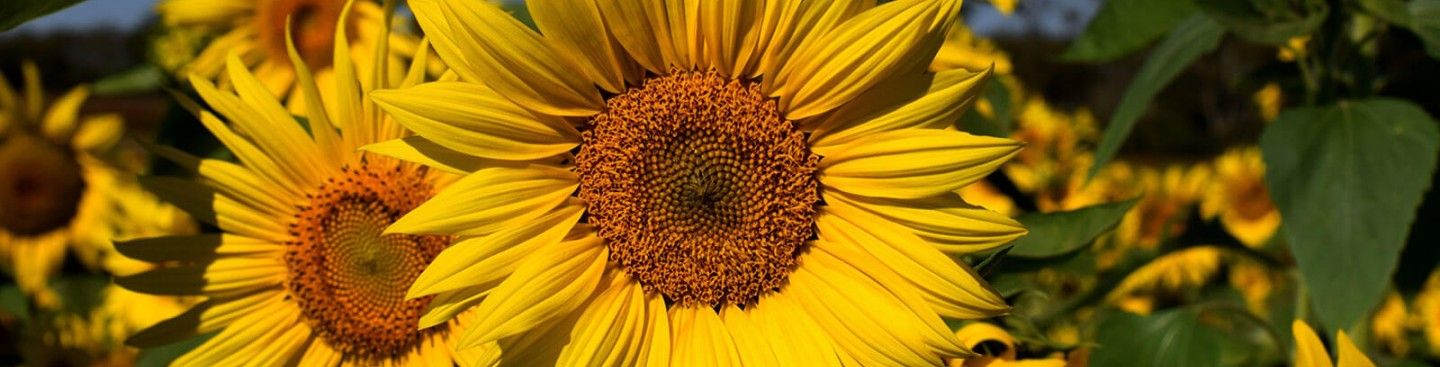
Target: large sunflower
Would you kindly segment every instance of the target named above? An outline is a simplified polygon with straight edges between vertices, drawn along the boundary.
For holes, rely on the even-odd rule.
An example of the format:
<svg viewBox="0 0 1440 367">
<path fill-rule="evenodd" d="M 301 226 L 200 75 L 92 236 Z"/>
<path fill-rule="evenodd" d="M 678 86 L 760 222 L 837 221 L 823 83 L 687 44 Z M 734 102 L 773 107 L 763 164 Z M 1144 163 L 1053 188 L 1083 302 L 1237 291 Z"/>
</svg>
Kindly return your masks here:
<svg viewBox="0 0 1440 367">
<path fill-rule="evenodd" d="M 353 61 L 360 75 L 370 75 L 382 35 L 386 35 L 388 50 L 386 64 L 395 67 L 403 64 L 403 59 L 414 55 L 418 41 L 413 37 L 388 32 L 384 11 L 380 5 L 370 0 L 356 1 L 349 19 L 341 23 L 339 15 L 347 1 L 341 0 L 164 0 L 155 7 L 165 25 L 175 28 L 169 33 L 192 37 L 196 32 L 215 33 L 214 39 L 191 59 L 183 63 L 167 62 L 177 66 L 176 75 L 185 78 L 192 74 L 227 86 L 230 82 L 225 71 L 228 55 L 235 53 L 269 91 L 282 97 L 290 105 L 298 107 L 303 93 L 294 93 L 297 79 L 287 52 L 286 24 L 294 24 L 293 33 L 297 50 L 304 64 L 315 73 L 314 78 L 321 84 L 331 83 L 334 76 L 332 66 L 332 51 L 338 29 L 344 29 Z M 329 90 L 321 88 L 321 94 L 328 99 Z M 369 87 L 369 80 L 361 80 L 362 85 Z M 163 55 L 173 59 L 176 55 Z"/>
<path fill-rule="evenodd" d="M 237 93 L 223 92 L 201 77 L 192 77 L 192 85 L 219 115 L 197 110 L 203 124 L 237 157 L 241 164 L 192 157 L 172 149 L 157 148 L 158 153 L 196 171 L 201 181 L 152 176 L 142 183 L 197 217 L 218 227 L 223 233 L 135 240 L 117 246 L 122 254 L 161 265 L 158 269 L 116 279 L 116 283 L 133 290 L 153 294 L 205 296 L 206 300 L 182 314 L 135 334 L 128 342 L 134 346 L 155 346 L 206 333 L 219 333 L 175 362 L 179 365 L 218 365 L 299 363 L 309 365 L 368 364 L 404 364 L 435 365 L 470 361 L 452 350 L 450 340 L 463 324 L 459 319 L 422 331 L 415 326 L 427 299 L 404 300 L 405 290 L 431 259 L 451 243 L 451 236 L 382 235 L 379 231 L 453 180 L 453 175 L 385 157 L 356 151 L 359 146 L 404 136 L 404 129 L 384 117 L 366 97 L 352 65 L 343 30 L 334 49 L 335 67 L 334 98 L 321 101 L 319 87 L 304 63 L 295 62 L 299 89 L 307 96 L 304 116 L 309 128 L 302 126 L 246 67 L 240 58 L 232 56 L 226 64 Z M 406 75 L 367 74 L 374 84 L 409 86 L 423 81 L 423 55 Z M 290 58 L 299 61 L 300 55 L 291 47 Z"/>
<path fill-rule="evenodd" d="M 503 360 L 521 364 L 586 365 L 590 363 L 703 365 L 712 363 L 924 365 L 969 354 L 941 319 L 991 317 L 1008 311 L 1004 301 L 969 268 L 947 256 L 996 248 L 1026 232 L 1013 219 L 966 204 L 954 191 L 987 175 L 1021 148 L 1017 141 L 968 135 L 950 128 L 990 74 L 960 70 L 931 74 L 926 68 L 960 12 L 958 0 L 846 1 L 532 1 L 527 3 L 543 38 L 495 6 L 480 1 L 410 1 L 423 30 L 460 80 L 371 93 L 376 102 L 419 136 L 372 146 L 368 150 L 470 173 L 389 227 L 388 232 L 476 236 L 441 253 L 412 286 L 409 297 L 435 296 L 421 326 L 435 325 L 474 305 L 477 323 L 462 338 L 462 346 L 500 345 Z"/>
<path fill-rule="evenodd" d="M 108 239 L 105 222 L 111 209 L 107 194 L 120 173 L 102 159 L 123 133 L 123 123 L 118 115 L 81 116 L 80 109 L 90 92 L 87 87 L 77 87 L 57 98 L 46 108 L 38 71 L 34 64 L 26 63 L 22 66 L 25 89 L 17 91 L 0 75 L 0 261 L 0 266 L 15 278 L 20 288 L 41 306 L 54 306 L 55 296 L 45 284 L 63 261 L 68 245 L 83 248 L 102 246 Z"/>
</svg>

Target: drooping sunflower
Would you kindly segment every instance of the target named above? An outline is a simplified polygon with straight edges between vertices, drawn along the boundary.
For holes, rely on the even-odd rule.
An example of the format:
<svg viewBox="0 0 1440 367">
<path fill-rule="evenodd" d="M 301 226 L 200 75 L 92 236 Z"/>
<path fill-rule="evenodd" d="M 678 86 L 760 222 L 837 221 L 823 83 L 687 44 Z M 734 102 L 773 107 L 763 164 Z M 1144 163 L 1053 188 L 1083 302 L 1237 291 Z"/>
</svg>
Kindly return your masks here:
<svg viewBox="0 0 1440 367">
<path fill-rule="evenodd" d="M 392 225 L 387 232 L 475 236 L 442 252 L 416 281 L 409 297 L 435 296 L 421 325 L 437 324 L 473 306 L 476 319 L 461 346 L 499 345 L 503 361 L 525 365 L 648 364 L 805 364 L 939 365 L 947 358 L 970 355 L 941 320 L 992 317 L 1007 312 L 1006 303 L 967 266 L 946 255 L 992 249 L 1026 233 L 1013 219 L 967 204 L 954 191 L 989 174 L 1021 148 L 1016 141 L 969 135 L 949 128 L 970 103 L 990 72 L 927 72 L 928 63 L 959 15 L 959 0 L 901 0 L 875 6 L 873 1 L 700 1 L 528 1 L 541 37 L 494 5 L 477 2 L 421 0 L 409 3 L 440 56 L 460 80 L 371 93 L 378 104 L 418 136 L 369 146 L 368 150 L 470 173 Z"/>
<path fill-rule="evenodd" d="M 239 159 L 239 164 L 213 159 L 199 159 L 173 149 L 155 148 L 158 153 L 196 171 L 200 181 L 155 176 L 142 180 L 150 189 L 224 232 L 134 240 L 116 246 L 122 254 L 159 265 L 157 269 L 118 278 L 116 283 L 133 290 L 154 294 L 202 296 L 207 299 L 182 314 L 131 336 L 127 343 L 145 348 L 217 331 L 213 338 L 176 360 L 177 365 L 235 365 L 242 362 L 266 365 L 296 363 L 307 365 L 378 364 L 448 365 L 472 363 L 474 355 L 454 352 L 451 340 L 463 325 L 466 315 L 425 331 L 415 326 L 428 299 L 405 300 L 405 292 L 424 267 L 453 241 L 451 236 L 381 234 L 381 230 L 455 179 L 453 174 L 356 150 L 360 146 L 405 136 L 404 129 L 382 115 L 369 99 L 353 67 L 344 33 L 337 32 L 334 50 L 336 77 L 333 84 L 318 84 L 293 47 L 289 53 L 296 67 L 299 91 L 306 95 L 302 126 L 237 56 L 228 59 L 227 71 L 237 93 L 223 92 L 201 77 L 191 77 L 192 85 L 216 113 L 196 110 L 203 124 Z M 424 80 L 424 55 L 403 75 L 367 74 L 374 84 L 405 87 Z M 320 88 L 332 88 L 334 99 L 320 99 Z"/>
<path fill-rule="evenodd" d="M 1244 245 L 1254 248 L 1263 246 L 1276 232 L 1281 224 L 1281 216 L 1271 200 L 1264 179 L 1265 166 L 1258 146 L 1230 150 L 1214 161 L 1214 176 L 1217 180 L 1204 191 L 1201 203 L 1201 213 L 1208 219 L 1218 217 L 1223 227 Z"/>
<path fill-rule="evenodd" d="M 1066 359 L 1061 353 L 1047 358 L 1017 359 L 1018 352 L 1017 348 L 1021 346 L 1020 341 L 998 326 L 982 322 L 975 322 L 964 326 L 955 332 L 957 336 L 966 347 L 973 349 L 978 349 L 985 345 L 996 347 L 976 357 L 961 359 L 952 359 L 947 362 L 947 366 L 952 367 L 1064 367 L 1068 364 Z"/>
<path fill-rule="evenodd" d="M 303 93 L 296 93 L 297 76 L 287 53 L 286 24 L 293 24 L 294 42 L 303 62 L 313 73 L 317 83 L 328 84 L 334 79 L 332 50 L 339 30 L 343 30 L 359 75 L 371 75 L 376 50 L 380 47 L 382 35 L 387 35 L 387 66 L 396 67 L 416 53 L 418 40 L 411 36 L 389 32 L 382 6 L 373 0 L 356 1 L 349 19 L 341 23 L 339 15 L 347 1 L 343 0 L 164 0 L 155 7 L 164 24 L 172 29 L 167 34 L 183 37 L 195 37 L 196 33 L 213 34 L 214 38 L 191 58 L 179 58 L 171 54 L 163 54 L 162 64 L 175 66 L 174 74 L 183 80 L 192 74 L 217 83 L 223 87 L 230 85 L 226 71 L 227 57 L 234 52 L 270 92 L 278 95 L 289 105 L 299 109 Z M 182 39 L 164 39 L 167 45 L 186 41 Z M 322 89 L 321 94 L 328 99 L 329 90 Z M 361 81 L 362 85 L 370 87 L 368 78 Z"/>
<path fill-rule="evenodd" d="M 41 307 L 51 306 L 56 299 L 46 287 L 47 280 L 59 268 L 68 247 L 102 246 L 108 239 L 105 224 L 111 208 L 107 194 L 120 173 L 102 158 L 123 135 L 123 122 L 118 115 L 81 116 L 80 109 L 90 92 L 86 86 L 77 87 L 55 99 L 46 107 L 38 69 L 30 62 L 22 66 L 24 89 L 17 91 L 0 75 L 0 261 L 0 267 L 16 279 L 17 285 Z"/>
</svg>

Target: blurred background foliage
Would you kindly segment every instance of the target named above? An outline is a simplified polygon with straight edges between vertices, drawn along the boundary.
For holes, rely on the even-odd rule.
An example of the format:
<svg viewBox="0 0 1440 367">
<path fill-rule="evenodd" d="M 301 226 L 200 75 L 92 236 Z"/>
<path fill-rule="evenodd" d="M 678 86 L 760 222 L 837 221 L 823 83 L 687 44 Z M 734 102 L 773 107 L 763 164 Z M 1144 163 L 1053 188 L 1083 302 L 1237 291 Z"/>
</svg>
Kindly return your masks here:
<svg viewBox="0 0 1440 367">
<path fill-rule="evenodd" d="M 962 194 L 974 204 L 1018 217 L 1032 233 L 995 253 L 967 258 L 1015 308 L 1010 316 L 951 324 L 964 342 L 987 356 L 954 364 L 999 366 L 1019 360 L 1052 365 L 1139 366 L 1266 366 L 1292 363 L 1291 321 L 1304 320 L 1329 337 L 1344 329 L 1379 366 L 1424 366 L 1440 362 L 1440 200 L 1433 189 L 1440 138 L 1434 116 L 1440 115 L 1440 0 L 999 0 L 967 2 L 964 27 L 957 27 L 931 66 L 934 70 L 995 68 L 997 77 L 957 127 L 976 134 L 1014 137 L 1028 144 L 1018 158 Z M 11 82 L 22 80 L 21 64 L 28 59 L 39 66 L 48 100 L 81 83 L 94 86 L 81 112 L 123 115 L 130 141 L 156 142 L 214 158 L 227 155 L 170 96 L 189 93 L 172 75 L 217 37 L 217 32 L 164 26 L 146 0 L 93 0 L 13 30 L 14 26 L 76 2 L 13 0 L 0 2 L 0 63 L 0 72 Z M 0 281 L 0 364 L 159 365 L 199 343 L 195 340 L 144 352 L 122 347 L 136 305 L 109 283 L 113 268 L 87 266 L 78 250 L 71 250 L 50 283 L 60 301 L 48 304 L 18 289 L 8 270 Z M 102 5 L 141 14 L 132 22 L 108 26 Z M 131 173 L 179 174 L 179 169 L 152 158 Z M 529 19 L 522 2 L 507 2 L 517 19 Z M 407 21 L 395 27 L 414 33 L 417 28 Z"/>
</svg>

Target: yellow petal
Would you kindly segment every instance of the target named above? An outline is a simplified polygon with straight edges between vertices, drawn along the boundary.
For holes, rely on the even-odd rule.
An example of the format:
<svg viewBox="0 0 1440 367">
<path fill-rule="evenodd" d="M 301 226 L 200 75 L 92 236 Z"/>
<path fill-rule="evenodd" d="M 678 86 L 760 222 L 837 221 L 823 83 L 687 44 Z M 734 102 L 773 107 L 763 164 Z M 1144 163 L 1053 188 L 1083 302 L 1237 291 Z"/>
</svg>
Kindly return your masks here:
<svg viewBox="0 0 1440 367">
<path fill-rule="evenodd" d="M 487 236 L 465 240 L 454 244 L 441 252 L 415 280 L 407 294 L 407 298 L 413 298 L 470 287 L 489 285 L 493 287 L 515 270 L 518 264 L 539 249 L 548 248 L 561 241 L 577 223 L 584 211 L 581 205 L 563 206 L 541 217 L 520 223 Z"/>
<path fill-rule="evenodd" d="M 210 0 L 166 0 L 156 5 L 156 10 L 167 24 L 176 25 L 208 25 L 228 23 L 240 16 L 254 13 L 257 2 L 234 1 L 218 2 Z"/>
<path fill-rule="evenodd" d="M 1018 142 L 1007 139 L 977 136 L 950 130 L 920 129 L 905 129 L 872 134 L 841 145 L 813 150 L 824 157 L 820 161 L 820 180 L 825 187 L 863 196 L 891 198 L 921 198 L 955 191 L 987 175 L 1017 153 L 1022 145 Z"/>
<path fill-rule="evenodd" d="M 115 114 L 107 114 L 88 118 L 82 122 L 73 139 L 74 147 L 81 150 L 96 152 L 107 150 L 115 145 L 124 134 L 124 122 L 122 116 Z"/>
<path fill-rule="evenodd" d="M 1295 350 L 1294 359 L 1296 367 L 1328 367 L 1333 366 L 1330 358 L 1318 336 L 1310 326 L 1301 320 L 1296 320 L 1292 322 L 1292 333 L 1295 339 Z"/>
<path fill-rule="evenodd" d="M 965 254 L 981 252 L 1002 246 L 1026 234 L 1027 230 L 1017 221 L 1002 214 L 965 203 L 959 196 L 952 193 L 921 199 L 889 199 L 856 197 L 837 192 L 831 192 L 824 196 L 829 209 L 838 212 L 850 213 L 860 210 L 880 216 L 891 222 L 904 226 L 926 240 L 943 252 L 954 254 Z"/>
<path fill-rule="evenodd" d="M 269 90 L 252 74 L 246 68 L 236 55 L 232 54 L 227 63 L 227 69 L 241 104 L 234 108 L 248 112 L 231 117 L 231 122 L 242 132 L 253 138 L 256 144 L 271 153 L 272 157 L 284 157 L 276 162 L 287 165 L 294 164 L 297 172 L 313 180 L 319 180 L 313 175 L 334 168 L 322 163 L 320 151 L 310 136 Z"/>
<path fill-rule="evenodd" d="M 192 75 L 192 84 L 200 95 L 215 109 L 230 118 L 239 131 L 235 131 L 210 112 L 201 111 L 199 116 L 203 125 L 244 164 L 275 181 L 286 183 L 278 186 L 287 188 L 298 194 L 299 187 L 312 187 L 318 184 L 316 172 L 307 165 L 297 164 L 300 160 L 290 160 L 291 154 L 298 154 L 283 142 L 254 135 L 256 129 L 263 131 L 268 128 L 262 118 L 250 111 L 239 99 L 220 91 L 209 82 Z M 308 154 L 314 155 L 315 150 L 312 143 Z"/>
<path fill-rule="evenodd" d="M 309 120 L 310 132 L 314 139 L 315 143 L 324 154 L 319 158 L 329 166 L 336 165 L 343 152 L 341 138 L 334 128 L 335 124 L 329 117 L 329 113 L 317 83 L 307 64 L 301 57 L 295 45 L 291 27 L 292 23 L 286 23 L 286 35 L 287 51 L 291 65 L 293 65 L 297 79 L 296 83 L 298 87 L 304 109 L 304 116 Z"/>
<path fill-rule="evenodd" d="M 296 198 L 287 196 L 285 192 L 272 189 L 274 184 L 263 179 L 244 167 L 225 161 L 213 159 L 202 159 L 168 146 L 146 146 L 151 152 L 195 173 L 204 179 L 205 183 L 216 191 L 255 211 L 276 217 L 292 216 L 295 209 Z"/>
<path fill-rule="evenodd" d="M 426 139 L 453 150 L 485 158 L 508 160 L 525 160 L 542 158 L 568 151 L 580 142 L 579 132 L 562 120 L 532 113 L 512 103 L 499 93 L 480 84 L 464 82 L 434 82 L 403 90 L 387 90 L 370 93 L 373 99 L 403 125 Z"/>
<path fill-rule="evenodd" d="M 468 175 L 488 164 L 494 164 L 488 160 L 452 150 L 419 136 L 410 136 L 403 138 L 372 144 L 360 148 L 365 151 L 382 155 L 435 168 L 458 175 Z"/>
<path fill-rule="evenodd" d="M 192 262 L 211 261 L 220 257 L 235 256 L 264 257 L 278 257 L 283 255 L 285 249 L 282 245 L 272 242 L 228 234 L 203 234 L 199 235 L 171 236 L 150 238 L 119 242 L 115 244 L 116 250 L 126 256 L 139 260 L 160 263 L 171 261 L 183 261 Z"/>
<path fill-rule="evenodd" d="M 762 339 L 769 341 L 778 363 L 784 365 L 838 366 L 842 365 L 834 345 L 827 333 L 799 306 L 789 299 L 793 297 L 783 292 L 764 295 L 752 308 L 751 315 L 763 334 Z"/>
<path fill-rule="evenodd" d="M 928 91 L 924 96 L 895 105 L 877 106 L 868 102 L 883 101 L 885 97 L 859 99 L 826 116 L 816 128 L 810 139 L 814 146 L 833 146 L 879 132 L 911 128 L 930 129 L 939 129 L 953 126 L 970 106 L 980 92 L 991 74 L 990 70 L 980 73 L 974 73 L 962 69 L 943 72 L 929 77 Z M 870 91 L 865 95 L 893 93 L 879 88 Z"/>
<path fill-rule="evenodd" d="M 775 354 L 772 350 L 772 345 L 779 341 L 767 338 L 757 320 L 753 319 L 751 313 L 736 306 L 735 305 L 724 306 L 720 313 L 720 317 L 723 322 L 725 329 L 729 332 L 742 365 L 747 366 L 780 366 L 784 365 L 777 360 Z"/>
<path fill-rule="evenodd" d="M 235 294 L 267 287 L 278 286 L 285 280 L 287 273 L 285 266 L 279 258 L 225 257 L 208 263 L 186 264 L 155 269 L 134 275 L 115 278 L 115 284 L 139 292 L 163 295 L 202 295 Z"/>
<path fill-rule="evenodd" d="M 317 338 L 313 340 L 302 355 L 299 363 L 303 366 L 336 366 L 341 364 L 343 356 L 330 347 L 325 341 Z"/>
<path fill-rule="evenodd" d="M 838 25 L 858 14 L 875 6 L 875 0 L 766 0 L 756 48 L 762 53 L 756 73 L 752 76 L 764 75 L 765 92 L 770 93 L 781 68 L 788 62 L 792 53 L 807 41 L 814 42 Z"/>
<path fill-rule="evenodd" d="M 125 342 L 127 345 L 140 348 L 150 348 L 162 346 L 200 335 L 216 331 L 244 316 L 253 315 L 263 307 L 280 302 L 284 295 L 279 292 L 258 292 L 248 294 L 241 297 L 225 299 L 213 298 L 194 306 L 182 314 L 155 324 L 130 336 Z"/>
<path fill-rule="evenodd" d="M 761 19 L 764 6 L 761 1 L 751 0 L 733 0 L 729 1 L 700 1 L 699 29 L 704 41 L 709 58 L 708 63 L 700 66 L 714 67 L 726 76 L 748 76 L 755 66 L 757 53 L 755 47 L 760 30 L 758 26 Z"/>
<path fill-rule="evenodd" d="M 663 16 L 663 11 L 653 11 L 651 5 L 663 7 L 665 3 L 663 0 L 653 0 L 648 2 L 636 1 L 598 1 L 598 8 L 601 12 L 605 26 L 612 32 L 615 40 L 634 60 L 652 73 L 661 74 L 670 71 L 665 51 L 670 48 L 668 23 Z"/>
<path fill-rule="evenodd" d="M 566 200 L 578 185 L 578 178 L 570 171 L 554 167 L 531 164 L 514 166 L 500 166 L 486 167 L 458 180 L 423 204 L 413 210 L 386 229 L 386 233 L 440 234 L 463 235 L 486 235 L 507 227 L 511 221 L 533 219 Z"/>
<path fill-rule="evenodd" d="M 1003 299 L 976 274 L 902 228 L 869 213 L 853 210 L 836 210 L 828 206 L 816 219 L 820 238 L 816 246 L 868 254 L 885 267 L 856 267 L 868 274 L 893 273 L 904 281 L 900 284 L 881 283 L 889 288 L 909 286 L 919 290 L 924 300 L 943 316 L 964 319 L 986 318 L 1003 314 L 1009 310 Z M 859 262 L 863 266 L 869 262 Z"/>
<path fill-rule="evenodd" d="M 893 297 L 861 284 L 855 279 L 825 279 L 830 273 L 816 274 L 810 268 L 819 267 L 813 262 L 814 252 L 806 256 L 800 268 L 790 275 L 790 283 L 784 291 L 793 296 L 796 304 L 803 308 L 834 341 L 837 349 L 855 358 L 865 365 L 930 365 L 941 359 L 927 348 L 918 327 Z M 842 287 L 852 287 L 842 292 L 826 282 L 843 282 Z M 853 300 L 862 300 L 866 303 L 862 307 Z"/>
<path fill-rule="evenodd" d="M 170 177 L 140 177 L 139 183 L 162 199 L 184 210 L 197 220 L 215 225 L 224 231 L 251 237 L 276 241 L 283 241 L 288 238 L 288 230 L 285 223 L 225 196 L 217 195 L 213 189 L 192 181 Z"/>
<path fill-rule="evenodd" d="M 239 319 L 200 346 L 173 361 L 174 366 L 202 366 L 225 365 L 234 365 L 244 361 L 232 359 L 253 358 L 268 343 L 257 343 L 256 340 L 267 340 L 267 334 L 274 334 L 294 327 L 298 312 L 291 304 L 273 303 L 256 313 Z"/>
<path fill-rule="evenodd" d="M 695 307 L 671 306 L 669 313 L 670 317 L 672 353 L 671 364 L 678 366 L 740 366 L 741 362 L 731 336 L 725 326 L 714 311 L 708 307 Z"/>
<path fill-rule="evenodd" d="M 644 292 L 640 285 L 627 277 L 618 277 L 617 281 L 584 308 L 570 336 L 570 343 L 564 347 L 557 364 L 563 366 L 636 366 L 645 357 L 642 353 L 647 314 Z"/>
<path fill-rule="evenodd" d="M 958 15 L 960 4 L 959 0 L 902 0 L 881 5 L 858 15 L 842 24 L 819 40 L 807 43 L 795 53 L 806 57 L 788 63 L 781 72 L 782 78 L 774 88 L 788 119 L 799 120 L 827 112 L 848 102 L 880 81 L 897 74 L 922 72 L 943 41 L 945 33 Z"/>
<path fill-rule="evenodd" d="M 476 308 L 478 318 L 464 334 L 460 343 L 461 348 L 478 347 L 505 337 L 526 332 L 558 316 L 564 315 L 576 309 L 595 291 L 607 264 L 608 251 L 598 237 L 588 237 L 539 249 L 529 257 Z"/>
<path fill-rule="evenodd" d="M 596 0 L 562 0 L 558 1 L 534 1 L 525 3 L 544 38 L 562 55 L 577 66 L 593 82 L 612 94 L 624 91 L 627 70 L 635 70 L 620 44 L 611 37 L 602 17 Z M 614 2 L 607 0 L 598 0 L 606 2 Z"/>
<path fill-rule="evenodd" d="M 1338 332 L 1337 341 L 1337 354 L 1338 363 L 1337 367 L 1375 367 L 1375 365 L 1353 342 L 1343 330 Z"/>
<path fill-rule="evenodd" d="M 644 339 L 641 354 L 644 358 L 643 365 L 659 367 L 669 366 L 670 358 L 673 349 L 671 343 L 669 319 L 666 302 L 662 296 L 657 293 L 645 293 L 646 303 L 646 323 L 644 333 Z"/>
<path fill-rule="evenodd" d="M 69 142 L 76 128 L 79 117 L 79 111 L 82 104 L 89 95 L 89 88 L 82 86 L 73 89 L 52 102 L 42 121 L 42 130 L 46 136 L 56 142 Z"/>
<path fill-rule="evenodd" d="M 434 297 L 422 312 L 421 317 L 418 321 L 418 329 L 425 329 L 448 322 L 458 317 L 465 312 L 473 310 L 473 306 L 479 303 L 493 289 L 493 285 L 486 285 L 467 288 L 439 294 Z"/>
<path fill-rule="evenodd" d="M 456 2 L 425 0 L 410 2 L 425 33 L 434 37 L 436 50 L 465 81 L 485 83 L 516 104 L 536 112 L 557 116 L 588 116 L 596 113 L 605 105 L 598 92 L 586 78 L 576 76 L 548 44 L 537 34 L 493 4 L 481 2 Z"/>
<path fill-rule="evenodd" d="M 999 343 L 1005 347 L 1005 353 L 997 357 L 1004 359 L 1013 360 L 1015 357 L 1015 348 L 1016 340 L 1007 332 L 1003 329 L 995 325 L 983 322 L 977 322 L 966 325 L 956 332 L 957 338 L 965 347 L 973 349 L 978 348 L 982 343 L 991 342 L 995 342 Z"/>
</svg>

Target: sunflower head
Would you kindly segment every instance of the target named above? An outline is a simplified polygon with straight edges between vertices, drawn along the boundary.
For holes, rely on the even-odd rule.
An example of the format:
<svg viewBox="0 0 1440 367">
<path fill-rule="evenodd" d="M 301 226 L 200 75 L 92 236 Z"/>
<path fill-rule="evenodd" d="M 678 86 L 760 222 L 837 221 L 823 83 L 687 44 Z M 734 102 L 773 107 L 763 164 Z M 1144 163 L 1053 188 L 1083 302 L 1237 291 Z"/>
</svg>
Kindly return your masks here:
<svg viewBox="0 0 1440 367">
<path fill-rule="evenodd" d="M 22 65 L 23 89 L 15 90 L 6 79 L 0 78 L 0 172 L 5 172 L 0 177 L 0 256 L 5 259 L 4 268 L 15 276 L 22 289 L 31 294 L 45 293 L 45 281 L 62 260 L 67 246 L 104 246 L 110 227 L 102 223 L 111 207 L 105 194 L 117 174 L 116 168 L 101 159 L 122 135 L 123 123 L 117 115 L 84 116 L 80 110 L 90 91 L 86 86 L 77 87 L 51 101 L 47 106 L 36 66 L 28 62 Z"/>
<path fill-rule="evenodd" d="M 174 149 L 156 148 L 157 152 L 196 172 L 199 180 L 153 177 L 144 181 L 153 191 L 220 229 L 221 233 L 141 239 L 119 245 L 121 253 L 154 264 L 156 269 L 118 278 L 117 284 L 145 293 L 205 296 L 207 301 L 133 336 L 128 343 L 149 347 L 215 331 L 218 335 L 175 361 L 181 365 L 230 365 L 260 356 L 266 365 L 297 361 L 301 364 L 450 364 L 468 354 L 453 351 L 449 337 L 461 325 L 459 319 L 420 329 L 420 318 L 430 298 L 406 299 L 407 289 L 422 270 L 457 238 L 447 235 L 388 234 L 384 229 L 455 179 L 445 172 L 358 150 L 362 146 L 405 136 L 407 132 L 380 112 L 365 95 L 376 87 L 396 87 L 417 84 L 426 78 L 425 45 L 408 69 L 386 65 L 384 42 L 369 57 L 382 61 L 362 76 L 352 58 L 345 29 L 333 29 L 333 79 L 319 81 L 304 61 L 298 38 L 292 35 L 285 51 L 293 67 L 308 129 L 301 124 L 238 55 L 229 56 L 225 69 L 235 91 L 223 90 L 205 78 L 193 75 L 190 82 L 212 111 L 196 109 L 201 121 L 236 157 L 236 162 L 194 157 Z M 343 23 L 361 3 L 353 2 L 340 10 L 333 22 Z"/>
<path fill-rule="evenodd" d="M 410 298 L 433 296 L 421 325 L 442 321 L 473 307 L 477 320 L 461 339 L 461 346 L 494 346 L 500 360 L 578 366 L 600 361 L 689 364 L 705 359 L 734 363 L 919 365 L 970 354 L 945 327 L 942 318 L 980 318 L 1007 312 L 1005 302 L 965 265 L 946 255 L 993 249 L 1025 233 L 1014 220 L 965 202 L 956 192 L 989 174 L 1021 149 L 1013 140 L 974 136 L 954 130 L 954 123 L 973 104 L 993 69 L 931 72 L 928 65 L 959 18 L 959 0 L 846 1 L 529 1 L 539 34 L 490 3 L 418 0 L 410 2 L 418 21 L 458 79 L 372 93 L 378 105 L 418 135 L 367 147 L 371 151 L 467 175 L 389 226 L 389 233 L 460 236 L 462 242 L 437 256 L 411 287 Z"/>
<path fill-rule="evenodd" d="M 288 24 L 297 51 L 309 68 L 317 70 L 328 68 L 331 63 L 334 46 L 336 30 L 340 19 L 340 14 L 346 3 L 342 0 L 260 0 L 256 6 L 254 20 L 259 44 L 266 50 L 269 58 L 288 62 L 286 28 Z M 353 38 L 353 25 L 347 24 L 347 30 Z"/>
</svg>

